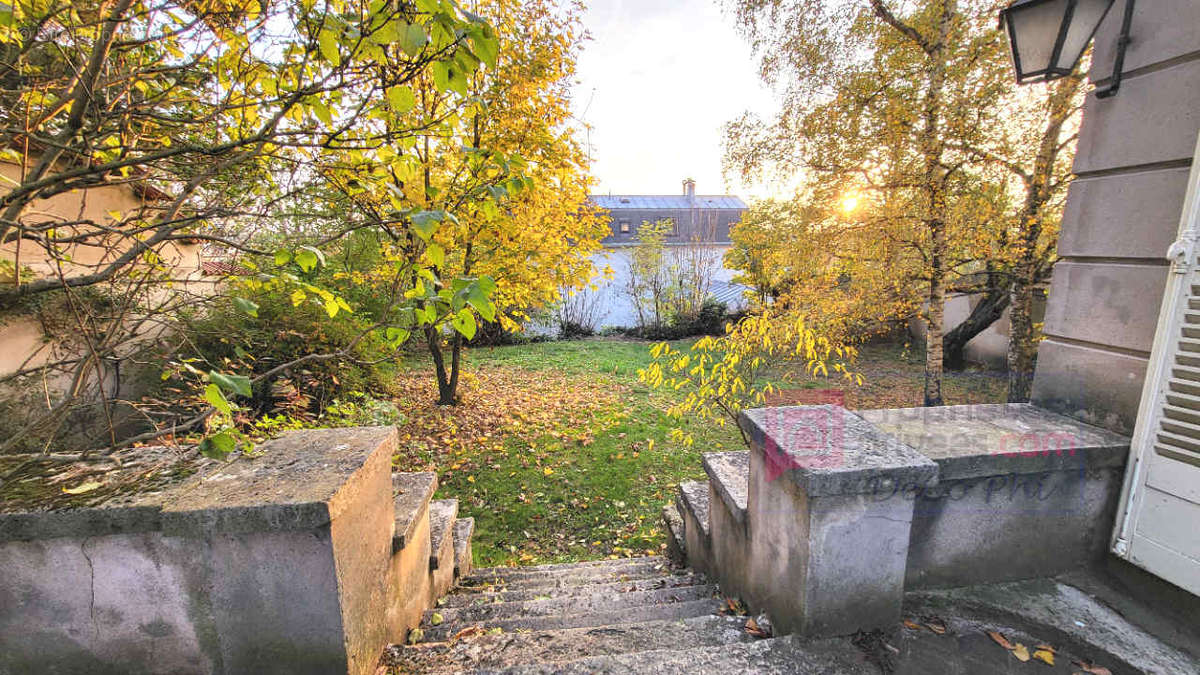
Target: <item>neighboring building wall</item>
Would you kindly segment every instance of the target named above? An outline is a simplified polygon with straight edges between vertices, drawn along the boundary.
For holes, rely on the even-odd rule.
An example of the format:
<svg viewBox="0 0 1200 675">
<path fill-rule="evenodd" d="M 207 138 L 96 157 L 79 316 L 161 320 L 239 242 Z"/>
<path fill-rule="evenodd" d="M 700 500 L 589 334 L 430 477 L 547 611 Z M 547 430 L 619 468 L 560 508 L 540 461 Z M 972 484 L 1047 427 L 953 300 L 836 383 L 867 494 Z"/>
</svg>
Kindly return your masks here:
<svg viewBox="0 0 1200 675">
<path fill-rule="evenodd" d="M 1000 318 L 990 326 L 967 343 L 965 353 L 967 361 L 981 365 L 994 370 L 1003 370 L 1007 368 L 1007 356 L 1010 332 L 1010 312 L 1006 309 Z M 945 325 L 948 331 L 966 320 L 972 311 L 983 298 L 983 294 L 955 294 L 947 296 L 944 311 Z M 914 316 L 908 320 L 909 333 L 915 341 L 924 342 L 926 331 L 925 321 L 919 316 Z M 1040 295 L 1035 297 L 1033 312 L 1034 323 L 1042 322 L 1045 309 L 1045 302 Z"/>
<path fill-rule="evenodd" d="M 1087 97 L 1074 169 L 1078 175 L 1068 194 L 1058 251 L 1063 260 L 1056 266 L 1050 291 L 1033 392 L 1034 403 L 1119 431 L 1131 431 L 1134 423 L 1167 275 L 1165 252 L 1176 236 L 1190 165 L 1200 127 L 1200 4 L 1196 0 L 1143 0 L 1136 4 L 1121 86 L 1116 96 L 1106 99 Z M 1096 36 L 1091 79 L 1100 87 L 1106 86 L 1111 73 L 1125 0 L 1117 0 Z"/>
<path fill-rule="evenodd" d="M 69 192 L 34 202 L 29 210 L 34 220 L 46 220 L 111 222 L 110 212 L 129 213 L 145 208 L 145 201 L 129 185 L 113 185 Z M 30 315 L 0 316 L 0 376 L 12 373 L 21 368 L 37 367 L 52 359 L 53 352 L 36 317 Z M 171 243 L 158 249 L 163 260 L 176 266 L 178 279 L 200 279 L 200 246 Z M 120 252 L 94 246 L 76 246 L 70 252 L 74 265 L 64 265 L 63 271 L 68 274 L 86 272 Z M 56 275 L 57 264 L 46 257 L 42 248 L 26 244 L 20 248 L 19 264 L 39 278 Z M 20 181 L 20 165 L 0 161 L 0 193 L 6 193 L 11 185 Z M 0 259 L 17 260 L 18 248 L 13 242 L 0 247 Z M 0 283 L 11 283 L 13 279 L 0 279 Z"/>
</svg>

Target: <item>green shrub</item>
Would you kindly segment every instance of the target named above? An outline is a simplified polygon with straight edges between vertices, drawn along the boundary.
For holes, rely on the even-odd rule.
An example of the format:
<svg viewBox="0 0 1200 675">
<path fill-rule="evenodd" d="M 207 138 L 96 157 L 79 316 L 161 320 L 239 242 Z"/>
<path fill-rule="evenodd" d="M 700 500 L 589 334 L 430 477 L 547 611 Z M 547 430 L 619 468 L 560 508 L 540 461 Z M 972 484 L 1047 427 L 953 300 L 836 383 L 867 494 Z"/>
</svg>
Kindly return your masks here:
<svg viewBox="0 0 1200 675">
<path fill-rule="evenodd" d="M 324 414 L 335 401 L 366 393 L 386 394 L 392 391 L 396 367 L 393 354 L 378 330 L 364 334 L 371 324 L 365 317 L 343 311 L 331 318 L 320 308 L 307 302 L 295 307 L 290 298 L 279 290 L 238 294 L 257 305 L 257 317 L 251 317 L 227 300 L 221 300 L 207 312 L 186 322 L 185 329 L 193 345 L 208 368 L 255 377 L 306 354 L 327 355 L 349 350 L 348 355 L 336 358 L 315 358 L 280 372 L 256 385 L 248 406 L 254 416 L 285 413 L 299 419 L 313 419 Z"/>
</svg>

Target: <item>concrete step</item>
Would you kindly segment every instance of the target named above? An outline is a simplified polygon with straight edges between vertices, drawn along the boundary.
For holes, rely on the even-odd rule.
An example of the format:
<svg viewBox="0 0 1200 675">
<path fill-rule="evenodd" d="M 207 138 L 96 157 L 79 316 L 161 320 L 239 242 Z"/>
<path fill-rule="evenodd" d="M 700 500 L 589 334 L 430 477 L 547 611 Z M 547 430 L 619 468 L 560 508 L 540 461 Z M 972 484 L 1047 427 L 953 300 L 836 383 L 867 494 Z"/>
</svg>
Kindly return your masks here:
<svg viewBox="0 0 1200 675">
<path fill-rule="evenodd" d="M 463 579 L 463 586 L 477 586 L 485 584 L 501 584 L 513 587 L 525 584 L 537 585 L 564 580 L 579 582 L 590 581 L 616 581 L 624 577 L 650 576 L 654 574 L 665 575 L 674 573 L 675 569 L 665 558 L 654 557 L 615 561 L 609 565 L 591 565 L 575 567 L 570 566 L 551 569 L 499 568 L 489 568 L 477 570 L 471 575 Z"/>
<path fill-rule="evenodd" d="M 425 512 L 437 486 L 437 474 L 432 472 L 392 473 L 395 519 L 392 552 L 398 552 L 411 542 L 417 526 Z"/>
<path fill-rule="evenodd" d="M 715 599 L 706 599 L 683 602 L 645 606 L 635 610 L 619 609 L 567 615 L 537 616 L 511 618 L 482 622 L 486 629 L 498 628 L 507 632 L 530 630 L 544 631 L 574 628 L 607 626 L 621 623 L 655 621 L 671 621 L 714 614 L 722 607 L 722 601 Z M 453 621 L 424 629 L 423 642 L 443 641 L 474 624 Z"/>
<path fill-rule="evenodd" d="M 455 519 L 453 532 L 454 546 L 454 575 L 456 579 L 471 572 L 472 568 L 472 551 L 471 542 L 475 525 L 473 517 Z"/>
<path fill-rule="evenodd" d="M 620 654 L 593 656 L 569 661 L 519 665 L 497 671 L 517 675 L 620 673 L 653 673 L 657 675 L 690 675 L 694 673 L 819 675 L 878 675 L 879 668 L 856 657 L 856 649 L 846 649 L 845 643 L 812 645 L 790 637 L 782 637 L 754 641 L 703 647 L 662 649 Z"/>
<path fill-rule="evenodd" d="M 643 606 L 683 602 L 712 598 L 716 592 L 715 585 L 697 585 L 627 592 L 601 592 L 582 595 L 573 595 L 551 598 L 492 603 L 465 607 L 443 607 L 426 612 L 424 619 L 426 626 L 433 614 L 439 614 L 445 622 L 458 622 L 473 623 L 524 617 L 576 614 L 619 609 L 628 609 L 635 612 Z"/>
<path fill-rule="evenodd" d="M 498 576 L 510 574 L 532 572 L 544 572 L 567 571 L 596 568 L 618 567 L 632 564 L 649 563 L 668 563 L 666 559 L 661 556 L 641 556 L 637 557 L 603 559 L 569 563 L 560 563 L 526 566 L 482 568 L 478 572 Z"/>
<path fill-rule="evenodd" d="M 588 583 L 559 586 L 528 590 L 511 590 L 507 591 L 455 593 L 444 597 L 439 607 L 448 608 L 467 607 L 502 602 L 546 599 L 604 593 L 618 593 L 702 585 L 708 583 L 705 576 L 697 574 L 680 574 L 663 577 L 659 576 L 649 578 L 603 583 Z"/>
<path fill-rule="evenodd" d="M 430 501 L 430 529 L 431 543 L 430 570 L 437 570 L 444 564 L 453 564 L 453 547 L 449 548 L 451 560 L 442 560 L 443 546 L 452 539 L 454 522 L 458 511 L 458 499 L 448 499 Z"/>
<path fill-rule="evenodd" d="M 682 517 L 675 502 L 664 506 L 662 510 L 662 519 L 667 539 L 667 547 L 668 557 L 675 565 L 686 566 L 686 542 Z"/>
<path fill-rule="evenodd" d="M 695 522 L 699 527 L 706 541 L 711 537 L 709 513 L 710 506 L 709 501 L 709 491 L 707 482 L 701 481 L 690 481 L 679 484 L 677 506 L 683 516 L 690 516 L 690 520 Z"/>
<path fill-rule="evenodd" d="M 464 578 L 454 593 L 463 594 L 492 593 L 518 591 L 535 591 L 543 594 L 556 590 L 563 590 L 600 584 L 625 583 L 648 580 L 665 580 L 669 581 L 691 575 L 690 571 L 673 570 L 667 573 L 652 569 L 648 571 L 620 574 L 563 576 L 547 579 L 519 580 L 514 581 L 505 579 L 470 577 Z"/>
<path fill-rule="evenodd" d="M 708 453 L 703 454 L 703 465 L 709 477 L 710 483 L 729 511 L 740 524 L 745 525 L 748 502 L 749 451 L 736 451 L 734 452 Z"/>
<path fill-rule="evenodd" d="M 473 670 L 492 671 L 521 664 L 569 661 L 591 656 L 633 653 L 661 649 L 665 644 L 679 650 L 747 642 L 755 639 L 744 631 L 745 617 L 709 615 L 672 621 L 654 621 L 548 631 L 513 632 L 475 637 L 450 644 L 412 648 L 394 645 L 386 652 L 387 664 L 398 668 L 402 672 L 437 674 L 463 672 Z"/>
</svg>

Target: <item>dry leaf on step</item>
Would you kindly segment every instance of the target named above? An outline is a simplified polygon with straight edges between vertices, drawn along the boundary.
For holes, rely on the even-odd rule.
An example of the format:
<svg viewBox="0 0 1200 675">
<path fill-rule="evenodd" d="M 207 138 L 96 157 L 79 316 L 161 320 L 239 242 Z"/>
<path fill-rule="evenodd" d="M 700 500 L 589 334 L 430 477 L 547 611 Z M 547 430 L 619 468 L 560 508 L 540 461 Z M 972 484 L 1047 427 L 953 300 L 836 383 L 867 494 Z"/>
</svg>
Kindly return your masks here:
<svg viewBox="0 0 1200 675">
<path fill-rule="evenodd" d="M 1020 643 L 1017 643 L 1012 650 L 1012 654 L 1019 660 L 1023 662 L 1029 661 L 1031 657 L 1027 647 Z"/>
<path fill-rule="evenodd" d="M 947 627 L 945 623 L 941 618 L 934 616 L 925 617 L 925 626 L 934 633 L 940 635 L 944 635 L 947 631 Z"/>
<path fill-rule="evenodd" d="M 989 637 L 999 645 L 1007 650 L 1014 650 L 1015 645 L 1008 640 L 1007 638 L 997 631 L 988 631 Z"/>
<path fill-rule="evenodd" d="M 454 634 L 451 638 L 451 641 L 455 641 L 466 638 L 481 635 L 485 633 L 483 626 L 479 625 L 474 625 L 463 629 Z"/>
<path fill-rule="evenodd" d="M 755 637 L 767 637 L 767 634 L 759 626 L 753 617 L 747 619 L 743 629 L 749 634 Z"/>
<path fill-rule="evenodd" d="M 912 630 L 919 630 L 923 627 L 911 620 L 906 619 L 902 622 L 904 626 Z"/>
<path fill-rule="evenodd" d="M 78 486 L 71 488 L 62 488 L 62 492 L 66 494 L 75 495 L 81 494 L 95 490 L 103 485 L 101 482 L 91 481 L 93 482 L 86 482 Z"/>
<path fill-rule="evenodd" d="M 1054 655 L 1053 651 L 1039 648 L 1034 651 L 1032 657 L 1045 663 L 1052 666 L 1054 665 Z"/>
<path fill-rule="evenodd" d="M 1112 675 L 1110 670 L 1102 666 L 1098 666 L 1086 661 L 1074 661 L 1074 665 L 1078 666 L 1085 673 L 1092 675 Z"/>
</svg>

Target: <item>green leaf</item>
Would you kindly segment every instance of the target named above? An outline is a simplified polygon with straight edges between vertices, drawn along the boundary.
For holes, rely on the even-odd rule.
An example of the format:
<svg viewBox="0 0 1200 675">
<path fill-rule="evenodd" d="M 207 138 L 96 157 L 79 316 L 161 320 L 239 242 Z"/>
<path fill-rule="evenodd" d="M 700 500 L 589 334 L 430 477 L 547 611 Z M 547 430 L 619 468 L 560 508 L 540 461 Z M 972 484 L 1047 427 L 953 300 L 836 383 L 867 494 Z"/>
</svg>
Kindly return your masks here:
<svg viewBox="0 0 1200 675">
<path fill-rule="evenodd" d="M 413 213 L 410 217 L 418 235 L 423 239 L 428 241 L 436 230 L 439 224 L 445 217 L 445 212 L 438 210 L 427 210 Z"/>
<path fill-rule="evenodd" d="M 295 253 L 295 261 L 305 273 L 310 272 L 315 269 L 320 259 L 313 248 L 305 247 Z"/>
<path fill-rule="evenodd" d="M 490 301 L 489 294 L 477 283 L 471 286 L 468 292 L 467 298 L 467 302 L 479 312 L 482 318 L 486 321 L 491 322 L 495 321 L 495 305 Z"/>
<path fill-rule="evenodd" d="M 202 440 L 198 448 L 202 455 L 213 459 L 224 460 L 236 447 L 236 441 L 232 435 L 227 431 L 223 431 Z"/>
<path fill-rule="evenodd" d="M 332 116 L 328 107 L 320 100 L 316 98 L 312 98 L 307 101 L 309 106 L 317 117 L 321 121 L 328 126 L 332 126 L 333 122 Z"/>
<path fill-rule="evenodd" d="M 438 267 L 443 267 L 445 260 L 445 251 L 439 244 L 430 244 L 425 251 L 425 255 L 431 264 Z"/>
<path fill-rule="evenodd" d="M 209 371 L 209 377 L 211 382 L 219 386 L 222 390 L 231 392 L 248 397 L 252 395 L 250 379 L 246 376 L 236 375 L 228 375 L 215 371 Z"/>
<path fill-rule="evenodd" d="M 409 24 L 399 29 L 399 37 L 401 49 L 411 57 L 417 56 L 428 42 L 428 37 L 423 27 L 416 24 Z"/>
<path fill-rule="evenodd" d="M 220 389 L 216 384 L 211 383 L 206 386 L 204 393 L 204 397 L 206 401 L 220 412 L 227 416 L 232 414 L 231 406 Z"/>
<path fill-rule="evenodd" d="M 291 252 L 285 249 L 280 249 L 275 252 L 274 257 L 274 262 L 276 266 L 282 266 L 287 264 L 292 261 L 292 256 Z"/>
<path fill-rule="evenodd" d="M 389 327 L 385 333 L 386 340 L 393 348 L 397 348 L 407 341 L 411 334 L 408 330 L 393 327 Z"/>
<path fill-rule="evenodd" d="M 496 38 L 483 35 L 479 35 L 474 38 L 473 43 L 476 55 L 486 64 L 490 67 L 495 67 L 497 61 L 499 50 L 499 42 Z"/>
<path fill-rule="evenodd" d="M 234 297 L 232 301 L 234 306 L 240 311 L 254 318 L 258 318 L 258 311 L 259 305 L 247 299 L 239 297 Z"/>
<path fill-rule="evenodd" d="M 454 316 L 451 323 L 453 328 L 469 340 L 473 338 L 477 331 L 477 324 L 473 313 L 468 309 L 463 309 Z"/>
<path fill-rule="evenodd" d="M 377 44 L 382 45 L 387 45 L 392 43 L 398 41 L 400 37 L 398 27 L 395 22 L 389 21 L 380 26 L 371 35 L 371 40 Z"/>
<path fill-rule="evenodd" d="M 337 36 L 330 30 L 326 28 L 322 28 L 318 35 L 318 40 L 319 46 L 322 56 L 336 67 L 341 64 L 341 57 L 337 41 Z"/>
<path fill-rule="evenodd" d="M 444 62 L 434 62 L 431 67 L 435 88 L 440 92 L 444 92 L 449 88 L 450 80 L 450 65 Z"/>
<path fill-rule="evenodd" d="M 406 85 L 400 85 L 389 88 L 387 91 L 388 100 L 395 114 L 403 114 L 408 112 L 415 107 L 415 98 L 412 89 Z"/>
</svg>

